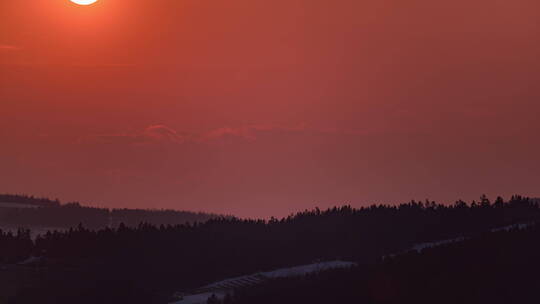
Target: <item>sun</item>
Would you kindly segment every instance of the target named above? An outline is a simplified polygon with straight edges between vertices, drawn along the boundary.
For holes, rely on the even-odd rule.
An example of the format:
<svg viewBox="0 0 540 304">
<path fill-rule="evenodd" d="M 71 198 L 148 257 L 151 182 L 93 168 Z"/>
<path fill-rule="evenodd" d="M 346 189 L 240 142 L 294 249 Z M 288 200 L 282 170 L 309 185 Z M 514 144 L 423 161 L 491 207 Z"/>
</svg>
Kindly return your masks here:
<svg viewBox="0 0 540 304">
<path fill-rule="evenodd" d="M 99 0 L 69 0 L 72 2 L 79 5 L 90 5 L 98 1 Z"/>
</svg>

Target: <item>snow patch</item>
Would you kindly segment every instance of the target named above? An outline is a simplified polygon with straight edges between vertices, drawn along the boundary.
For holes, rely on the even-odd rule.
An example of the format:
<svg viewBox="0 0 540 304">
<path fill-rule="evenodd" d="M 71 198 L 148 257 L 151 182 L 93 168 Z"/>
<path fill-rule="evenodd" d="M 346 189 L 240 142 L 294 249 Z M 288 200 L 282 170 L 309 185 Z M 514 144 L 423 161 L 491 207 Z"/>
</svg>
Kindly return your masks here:
<svg viewBox="0 0 540 304">
<path fill-rule="evenodd" d="M 537 224 L 534 222 L 530 222 L 528 223 L 520 223 L 506 226 L 497 228 L 491 229 L 491 232 L 508 231 L 516 229 L 521 230 L 533 226 Z"/>
<path fill-rule="evenodd" d="M 36 257 L 32 256 L 21 262 L 20 262 L 16 264 L 22 266 L 26 265 L 30 265 L 38 263 L 42 261 L 44 259 L 41 257 Z"/>
<path fill-rule="evenodd" d="M 260 273 L 269 278 L 280 278 L 291 277 L 302 276 L 313 273 L 316 273 L 333 269 L 344 268 L 349 268 L 357 265 L 356 263 L 343 261 L 332 261 L 328 262 L 323 262 L 314 264 L 299 266 L 288 268 L 284 268 L 268 272 Z"/>
<path fill-rule="evenodd" d="M 251 286 L 259 284 L 270 279 L 293 277 L 297 277 L 329 270 L 341 268 L 349 268 L 357 265 L 356 263 L 343 261 L 331 261 L 327 262 L 324 262 L 287 268 L 283 268 L 267 272 L 262 272 L 254 274 L 232 278 L 216 282 L 197 289 L 194 293 L 177 296 L 181 298 L 181 300 L 170 304 L 206 304 L 208 299 L 214 294 L 219 299 L 223 299 L 227 293 L 231 293 L 236 288 Z"/>
<path fill-rule="evenodd" d="M 431 242 L 422 243 L 414 245 L 410 251 L 416 251 L 420 254 L 424 249 L 437 247 L 440 246 L 453 243 L 460 242 L 461 242 L 467 239 L 464 237 L 459 237 L 457 238 L 456 238 Z"/>
<path fill-rule="evenodd" d="M 221 300 L 225 297 L 227 293 L 231 293 L 235 288 L 251 286 L 259 284 L 267 280 L 271 279 L 291 277 L 297 277 L 338 268 L 349 268 L 357 265 L 356 263 L 343 261 L 330 261 L 286 268 L 277 269 L 277 270 L 232 278 L 216 282 L 197 289 L 194 293 L 180 296 L 181 300 L 169 304 L 206 304 L 208 299 L 214 294 L 217 298 Z M 470 238 L 461 236 L 456 238 L 416 244 L 411 248 L 400 253 L 387 255 L 382 257 L 383 259 L 414 251 L 420 253 L 426 249 L 464 241 Z M 527 223 L 520 223 L 491 229 L 490 232 L 509 231 L 515 229 L 524 229 L 536 225 L 536 221 Z"/>
</svg>

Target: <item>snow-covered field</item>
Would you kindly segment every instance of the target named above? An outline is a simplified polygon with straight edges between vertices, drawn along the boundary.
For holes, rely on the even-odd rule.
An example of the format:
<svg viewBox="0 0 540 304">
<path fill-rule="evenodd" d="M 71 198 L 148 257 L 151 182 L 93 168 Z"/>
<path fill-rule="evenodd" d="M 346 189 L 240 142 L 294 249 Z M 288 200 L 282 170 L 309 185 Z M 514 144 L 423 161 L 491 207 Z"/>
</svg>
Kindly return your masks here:
<svg viewBox="0 0 540 304">
<path fill-rule="evenodd" d="M 445 245 L 464 241 L 471 238 L 465 237 L 457 237 L 457 238 L 428 242 L 416 244 L 409 249 L 399 253 L 395 254 L 390 254 L 382 257 L 384 259 L 387 257 L 393 257 L 400 254 L 407 253 L 414 251 L 421 253 L 425 249 L 432 248 Z M 508 231 L 516 229 L 521 230 L 536 225 L 536 222 L 528 222 L 526 223 L 520 223 L 494 228 L 489 230 L 489 232 L 493 232 Z"/>
<path fill-rule="evenodd" d="M 194 293 L 184 295 L 179 301 L 170 304 L 206 304 L 208 299 L 214 294 L 218 299 L 223 299 L 226 295 L 236 288 L 256 285 L 270 279 L 302 276 L 332 269 L 353 267 L 357 263 L 341 261 L 332 261 L 279 269 L 267 272 L 262 272 L 244 276 L 232 278 L 216 282 L 197 289 Z M 421 243 L 415 245 L 400 253 L 405 253 L 413 251 L 420 252 L 426 249 L 464 241 L 469 238 L 463 237 L 457 237 L 457 238 Z M 507 231 L 514 229 L 524 229 L 537 224 L 534 222 L 529 222 L 510 225 L 491 229 L 490 232 Z M 383 257 L 391 257 L 401 254 L 397 253 Z"/>
<path fill-rule="evenodd" d="M 529 227 L 533 226 L 537 223 L 533 222 L 528 222 L 530 223 L 522 223 L 510 225 L 502 227 L 495 228 L 491 230 L 491 232 L 508 231 L 515 229 L 522 230 L 520 229 L 525 229 Z"/>
<path fill-rule="evenodd" d="M 349 268 L 357 265 L 356 263 L 343 261 L 330 261 L 328 262 L 324 262 L 306 265 L 293 267 L 289 268 L 284 268 L 268 272 L 260 273 L 264 276 L 271 278 L 276 278 L 295 277 L 329 270 L 334 269 L 345 268 Z"/>
<path fill-rule="evenodd" d="M 416 251 L 419 253 L 423 251 L 424 249 L 431 248 L 443 245 L 459 242 L 463 241 L 467 238 L 463 237 L 460 237 L 456 238 L 431 242 L 421 243 L 414 245 L 410 251 Z"/>
<path fill-rule="evenodd" d="M 227 279 L 210 284 L 200 288 L 192 294 L 184 295 L 183 298 L 176 302 L 172 302 L 175 304 L 206 304 L 209 297 L 210 297 L 214 294 L 218 299 L 222 299 L 227 293 L 231 292 L 234 288 L 250 286 L 256 285 L 270 279 L 292 277 L 298 277 L 332 269 L 345 268 L 353 267 L 357 263 L 341 261 L 330 261 L 312 264 L 279 269 L 267 272 L 262 272 L 244 276 Z"/>
<path fill-rule="evenodd" d="M 450 239 L 431 242 L 423 243 L 418 244 L 414 245 L 410 251 L 415 251 L 420 252 L 427 248 L 431 248 L 444 245 L 463 241 L 469 239 L 465 237 L 458 237 L 456 238 Z M 509 231 L 515 229 L 522 230 L 537 224 L 534 222 L 530 222 L 526 223 L 521 223 L 494 228 L 489 231 L 491 232 Z"/>
</svg>

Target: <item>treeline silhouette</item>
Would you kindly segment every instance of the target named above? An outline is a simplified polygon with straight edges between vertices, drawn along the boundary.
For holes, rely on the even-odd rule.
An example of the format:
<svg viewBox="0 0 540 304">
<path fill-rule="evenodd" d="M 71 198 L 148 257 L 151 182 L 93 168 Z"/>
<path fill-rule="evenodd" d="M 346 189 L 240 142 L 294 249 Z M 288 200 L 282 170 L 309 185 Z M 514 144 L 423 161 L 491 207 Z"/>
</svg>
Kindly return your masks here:
<svg viewBox="0 0 540 304">
<path fill-rule="evenodd" d="M 0 226 L 22 227 L 26 228 L 39 227 L 69 228 L 81 225 L 89 229 L 96 229 L 108 227 L 118 227 L 119 223 L 124 223 L 124 225 L 136 227 L 142 222 L 156 225 L 167 224 L 180 224 L 190 222 L 202 222 L 217 217 L 217 215 L 206 213 L 169 210 L 118 209 L 111 210 L 103 208 L 85 207 L 76 202 L 72 203 L 62 204 L 57 200 L 52 200 L 44 198 L 35 198 L 31 196 L 15 195 L 0 195 Z M 9 207 L 2 207 L 3 203 L 10 203 Z M 18 203 L 21 207 L 17 208 Z"/>
<path fill-rule="evenodd" d="M 214 214 L 198 212 L 199 213 L 194 212 L 171 210 L 155 210 L 133 209 L 112 209 L 110 214 L 113 227 L 117 227 L 121 224 L 132 227 L 136 227 L 141 223 L 149 224 L 158 226 L 161 225 L 168 225 L 188 223 L 203 222 L 220 216 Z"/>
<path fill-rule="evenodd" d="M 211 282 L 229 277 L 269 270 L 281 267 L 310 263 L 318 259 L 327 260 L 340 259 L 356 261 L 363 265 L 373 264 L 382 256 L 402 251 L 418 243 L 464 236 L 469 237 L 477 236 L 490 229 L 516 223 L 535 222 L 540 218 L 540 210 L 538 202 L 515 195 L 506 203 L 500 197 L 492 203 L 485 195 L 480 201 L 469 204 L 459 201 L 450 206 L 427 202 L 412 202 L 396 206 L 379 205 L 356 209 L 349 206 L 337 207 L 322 211 L 318 209 L 302 212 L 279 220 L 273 218 L 268 221 L 231 218 L 216 218 L 203 223 L 157 226 L 143 223 L 134 228 L 121 224 L 115 229 L 107 228 L 96 231 L 81 226 L 64 232 L 49 232 L 32 242 L 23 232 L 14 246 L 21 246 L 17 256 L 38 256 L 43 258 L 40 263 L 40 279 L 18 290 L 10 301 L 14 303 L 114 303 L 112 299 L 118 303 L 164 303 L 169 295 L 178 290 L 189 290 Z M 14 257 L 4 257 L 0 252 L 0 259 L 7 261 Z"/>
<path fill-rule="evenodd" d="M 19 262 L 30 257 L 34 250 L 35 245 L 31 238 L 30 234 L 30 230 L 20 229 L 15 233 L 11 232 L 5 232 L 0 229 L 0 264 L 5 263 L 14 263 Z"/>
<path fill-rule="evenodd" d="M 28 205 L 32 205 L 38 207 L 52 207 L 61 205 L 59 200 L 53 200 L 46 198 L 40 198 L 32 196 L 24 195 L 2 194 L 0 194 L 0 203 L 11 203 Z"/>
<path fill-rule="evenodd" d="M 349 269 L 331 271 L 303 277 L 273 280 L 258 286 L 236 290 L 221 301 L 213 298 L 207 302 L 213 304 L 296 304 L 301 303 L 312 304 L 345 303 L 384 304 L 412 303 L 419 304 L 446 303 L 450 304 L 461 303 L 488 303 L 492 304 L 515 303 L 540 303 L 540 277 L 540 226 L 532 226 L 524 229 L 486 233 L 474 238 L 437 247 L 425 249 L 421 252 L 413 251 L 382 260 L 372 265 L 363 265 Z"/>
</svg>

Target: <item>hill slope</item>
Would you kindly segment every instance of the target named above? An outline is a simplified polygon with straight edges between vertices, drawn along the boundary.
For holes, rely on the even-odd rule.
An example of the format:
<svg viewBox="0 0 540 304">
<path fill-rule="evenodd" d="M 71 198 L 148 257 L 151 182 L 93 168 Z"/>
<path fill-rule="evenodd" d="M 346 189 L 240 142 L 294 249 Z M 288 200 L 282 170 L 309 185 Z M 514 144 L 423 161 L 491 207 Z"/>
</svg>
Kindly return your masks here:
<svg viewBox="0 0 540 304">
<path fill-rule="evenodd" d="M 540 299 L 538 292 L 540 285 L 539 273 L 540 269 L 540 226 L 531 226 L 524 229 L 504 230 L 484 234 L 470 239 L 430 248 L 425 248 L 420 252 L 414 250 L 407 253 L 382 260 L 373 265 L 366 265 L 344 270 L 336 270 L 301 278 L 290 278 L 271 281 L 255 287 L 237 289 L 234 297 L 228 299 L 227 304 L 245 304 L 249 303 L 268 304 L 292 304 L 363 303 L 367 304 L 420 303 L 538 303 Z"/>
<path fill-rule="evenodd" d="M 21 227 L 33 230 L 56 229 L 62 230 L 76 227 L 80 224 L 87 228 L 96 229 L 108 227 L 116 227 L 122 223 L 126 225 L 135 227 L 141 223 L 149 223 L 155 225 L 171 225 L 198 222 L 203 222 L 219 216 L 213 214 L 171 210 L 116 209 L 111 210 L 103 208 L 86 207 L 76 203 L 61 204 L 58 200 L 52 200 L 44 198 L 35 198 L 30 196 L 10 195 L 0 195 L 0 227 L 9 228 L 17 228 Z"/>
<path fill-rule="evenodd" d="M 23 232 L 16 236 L 0 235 L 0 247 L 13 248 L 11 252 L 0 252 L 0 261 L 21 261 L 32 255 L 41 257 L 38 267 L 42 267 L 39 279 L 19 285 L 12 303 L 146 303 L 165 303 L 177 290 L 190 290 L 228 278 L 310 263 L 317 261 L 345 260 L 359 263 L 360 275 L 380 264 L 380 257 L 412 248 L 417 244 L 459 238 L 466 239 L 463 244 L 482 237 L 485 232 L 501 227 L 540 220 L 539 203 L 517 196 L 505 202 L 499 199 L 492 203 L 486 198 L 470 204 L 459 202 L 451 206 L 414 202 L 397 206 L 374 206 L 358 209 L 345 206 L 324 211 L 316 209 L 278 220 L 243 220 L 235 218 L 216 218 L 200 224 L 156 227 L 148 224 L 130 228 L 122 225 L 117 228 L 94 231 L 82 228 L 47 234 L 33 242 Z M 427 266 L 418 265 L 430 276 L 435 275 L 444 276 L 444 272 L 432 273 L 437 267 L 437 257 Z M 416 250 L 407 255 L 413 257 L 453 245 L 450 241 L 445 246 L 433 248 L 426 246 L 420 253 Z M 410 267 L 402 276 L 414 275 L 416 264 Z M 390 285 L 394 279 L 382 272 L 382 287 L 388 276 Z M 361 282 L 356 273 L 349 286 Z M 479 246 L 478 255 L 488 252 Z M 421 275 L 427 285 L 431 281 Z M 503 229 L 493 235 L 508 232 Z M 366 282 L 372 282 L 368 276 Z"/>
</svg>

